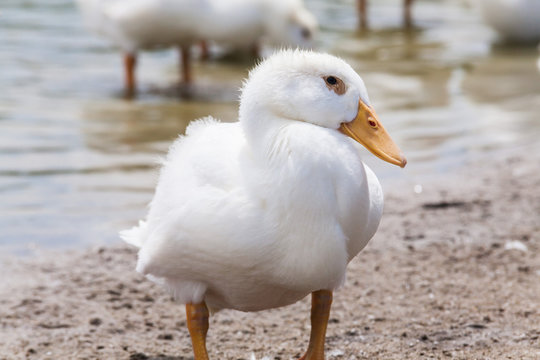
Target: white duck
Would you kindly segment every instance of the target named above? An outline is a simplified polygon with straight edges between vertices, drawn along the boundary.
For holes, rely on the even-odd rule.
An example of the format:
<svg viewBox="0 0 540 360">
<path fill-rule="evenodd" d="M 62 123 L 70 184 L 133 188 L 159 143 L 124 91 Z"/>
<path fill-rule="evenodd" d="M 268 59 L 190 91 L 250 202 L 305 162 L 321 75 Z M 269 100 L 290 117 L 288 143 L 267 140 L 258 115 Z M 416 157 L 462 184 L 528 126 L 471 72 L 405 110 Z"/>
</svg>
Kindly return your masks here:
<svg viewBox="0 0 540 360">
<path fill-rule="evenodd" d="M 139 50 L 176 46 L 180 47 L 182 81 L 187 84 L 192 81 L 189 50 L 192 44 L 204 40 L 208 40 L 238 46 L 252 45 L 263 37 L 267 38 L 269 44 L 276 46 L 310 47 L 317 25 L 316 19 L 304 6 L 302 0 L 81 0 L 77 0 L 87 25 L 96 32 L 108 38 L 124 52 L 125 81 L 128 94 L 133 94 L 135 87 L 135 75 L 136 55 Z"/>
<path fill-rule="evenodd" d="M 181 303 L 185 303 L 196 360 L 206 359 L 205 338 L 208 327 L 208 308 L 215 310 L 227 308 L 245 311 L 255 311 L 292 304 L 312 292 L 312 333 L 308 350 L 303 359 L 324 360 L 324 339 L 333 291 L 343 283 L 348 262 L 366 245 L 377 229 L 382 214 L 383 200 L 382 189 L 375 175 L 361 160 L 358 142 L 382 159 L 403 168 L 407 162 L 381 124 L 372 108 L 362 79 L 346 62 L 327 54 L 287 50 L 274 55 L 252 70 L 242 92 L 238 123 L 221 123 L 211 118 L 196 121 L 172 146 L 164 163 L 146 222 L 121 234 L 126 241 L 140 247 L 137 270 L 167 287 Z"/>
<path fill-rule="evenodd" d="M 368 25 L 367 14 L 367 8 L 368 0 L 357 0 L 357 9 L 359 21 L 359 27 L 362 29 L 367 29 Z M 413 0 L 403 0 L 403 19 L 405 27 L 411 27 L 413 24 L 411 7 L 412 7 Z"/>
<path fill-rule="evenodd" d="M 503 40 L 511 42 L 533 42 L 538 43 L 540 40 L 540 0 L 474 0 L 478 4 L 484 20 L 486 24 L 492 27 L 500 36 Z"/>
</svg>

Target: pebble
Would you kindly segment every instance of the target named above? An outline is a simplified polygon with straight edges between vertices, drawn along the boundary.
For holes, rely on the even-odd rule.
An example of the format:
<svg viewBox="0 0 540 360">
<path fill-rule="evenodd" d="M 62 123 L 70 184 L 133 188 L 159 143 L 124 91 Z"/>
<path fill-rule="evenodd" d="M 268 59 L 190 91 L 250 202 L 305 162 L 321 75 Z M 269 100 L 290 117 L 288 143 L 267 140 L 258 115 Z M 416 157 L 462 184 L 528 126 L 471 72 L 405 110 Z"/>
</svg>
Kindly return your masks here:
<svg viewBox="0 0 540 360">
<path fill-rule="evenodd" d="M 520 241 L 516 241 L 518 240 L 514 241 L 510 241 L 506 242 L 505 246 L 505 250 L 517 250 L 525 252 L 529 251 L 526 245 Z"/>
<path fill-rule="evenodd" d="M 338 349 L 334 349 L 329 351 L 328 350 L 327 355 L 330 357 L 340 357 L 344 355 L 345 354 L 343 350 Z"/>
</svg>

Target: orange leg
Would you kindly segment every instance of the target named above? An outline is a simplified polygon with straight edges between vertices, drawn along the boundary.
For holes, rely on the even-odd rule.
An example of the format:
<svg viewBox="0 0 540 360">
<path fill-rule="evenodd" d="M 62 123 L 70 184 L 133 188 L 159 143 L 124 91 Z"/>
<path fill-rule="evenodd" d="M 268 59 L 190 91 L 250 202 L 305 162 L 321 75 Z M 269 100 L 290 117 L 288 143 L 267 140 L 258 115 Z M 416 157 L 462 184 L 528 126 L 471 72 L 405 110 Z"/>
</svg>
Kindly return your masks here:
<svg viewBox="0 0 540 360">
<path fill-rule="evenodd" d="M 359 20 L 359 25 L 360 29 L 364 30 L 367 29 L 368 25 L 367 20 L 367 0 L 357 0 L 357 9 Z"/>
<path fill-rule="evenodd" d="M 191 84 L 192 82 L 191 67 L 190 46 L 189 45 L 185 45 L 180 47 L 181 67 L 181 83 L 184 84 Z"/>
<path fill-rule="evenodd" d="M 251 52 L 253 57 L 258 59 L 261 58 L 261 49 L 259 43 L 258 44 L 257 42 L 253 44 L 251 48 Z"/>
<path fill-rule="evenodd" d="M 208 360 L 208 356 L 206 348 L 206 336 L 209 326 L 209 313 L 206 304 L 203 302 L 199 304 L 186 304 L 187 325 L 191 337 L 195 360 Z"/>
<path fill-rule="evenodd" d="M 136 87 L 135 76 L 136 58 L 135 54 L 128 53 L 124 55 L 125 80 L 125 89 L 128 96 L 132 96 L 134 94 Z"/>
<path fill-rule="evenodd" d="M 407 27 L 412 27 L 413 22 L 412 21 L 412 12 L 411 8 L 413 0 L 404 0 L 404 25 Z"/>
<path fill-rule="evenodd" d="M 324 349 L 326 329 L 327 328 L 332 300 L 332 292 L 327 290 L 320 290 L 312 293 L 311 325 L 311 332 L 310 339 L 307 351 L 304 356 L 299 359 L 301 360 L 324 360 Z"/>
<path fill-rule="evenodd" d="M 201 59 L 206 61 L 207 60 L 210 58 L 210 54 L 208 44 L 205 40 L 201 40 L 203 41 L 200 41 L 201 57 Z"/>
</svg>

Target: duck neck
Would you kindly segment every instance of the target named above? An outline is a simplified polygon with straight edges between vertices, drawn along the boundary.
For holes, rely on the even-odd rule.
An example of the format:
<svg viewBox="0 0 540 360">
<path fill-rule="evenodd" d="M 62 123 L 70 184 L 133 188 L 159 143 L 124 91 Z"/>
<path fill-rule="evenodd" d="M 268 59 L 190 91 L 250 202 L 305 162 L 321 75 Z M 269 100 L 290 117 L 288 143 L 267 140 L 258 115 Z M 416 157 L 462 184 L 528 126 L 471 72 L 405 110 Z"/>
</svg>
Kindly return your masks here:
<svg viewBox="0 0 540 360">
<path fill-rule="evenodd" d="M 259 106 L 255 105 L 250 108 L 241 108 L 240 115 L 240 122 L 245 135 L 248 146 L 257 157 L 270 158 L 280 144 L 281 135 L 286 128 L 294 122 L 294 120 L 278 116 Z"/>
</svg>

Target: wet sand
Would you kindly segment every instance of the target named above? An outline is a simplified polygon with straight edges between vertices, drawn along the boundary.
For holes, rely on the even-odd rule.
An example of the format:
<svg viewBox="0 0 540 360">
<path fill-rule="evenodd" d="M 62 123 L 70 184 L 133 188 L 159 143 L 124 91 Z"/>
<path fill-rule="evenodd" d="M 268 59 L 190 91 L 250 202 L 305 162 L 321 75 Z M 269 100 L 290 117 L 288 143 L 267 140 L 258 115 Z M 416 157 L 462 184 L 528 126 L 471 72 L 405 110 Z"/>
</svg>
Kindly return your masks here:
<svg viewBox="0 0 540 360">
<path fill-rule="evenodd" d="M 335 293 L 326 346 L 328 359 L 540 359 L 540 146 L 534 146 L 489 156 L 468 166 L 458 173 L 423 184 L 423 191 L 418 194 L 408 185 L 386 186 L 385 214 L 378 233 L 368 246 L 350 265 L 346 286 Z M 2 281 L 0 285 L 0 359 L 145 359 L 176 360 L 193 358 L 182 305 L 176 304 L 166 292 L 134 272 L 135 251 L 122 245 L 74 252 L 46 253 L 31 258 L 5 258 L 2 262 Z M 256 313 L 221 311 L 211 318 L 208 346 L 211 359 L 251 359 L 253 353 L 257 359 L 297 359 L 306 348 L 309 337 L 309 298 L 292 306 Z"/>
</svg>

